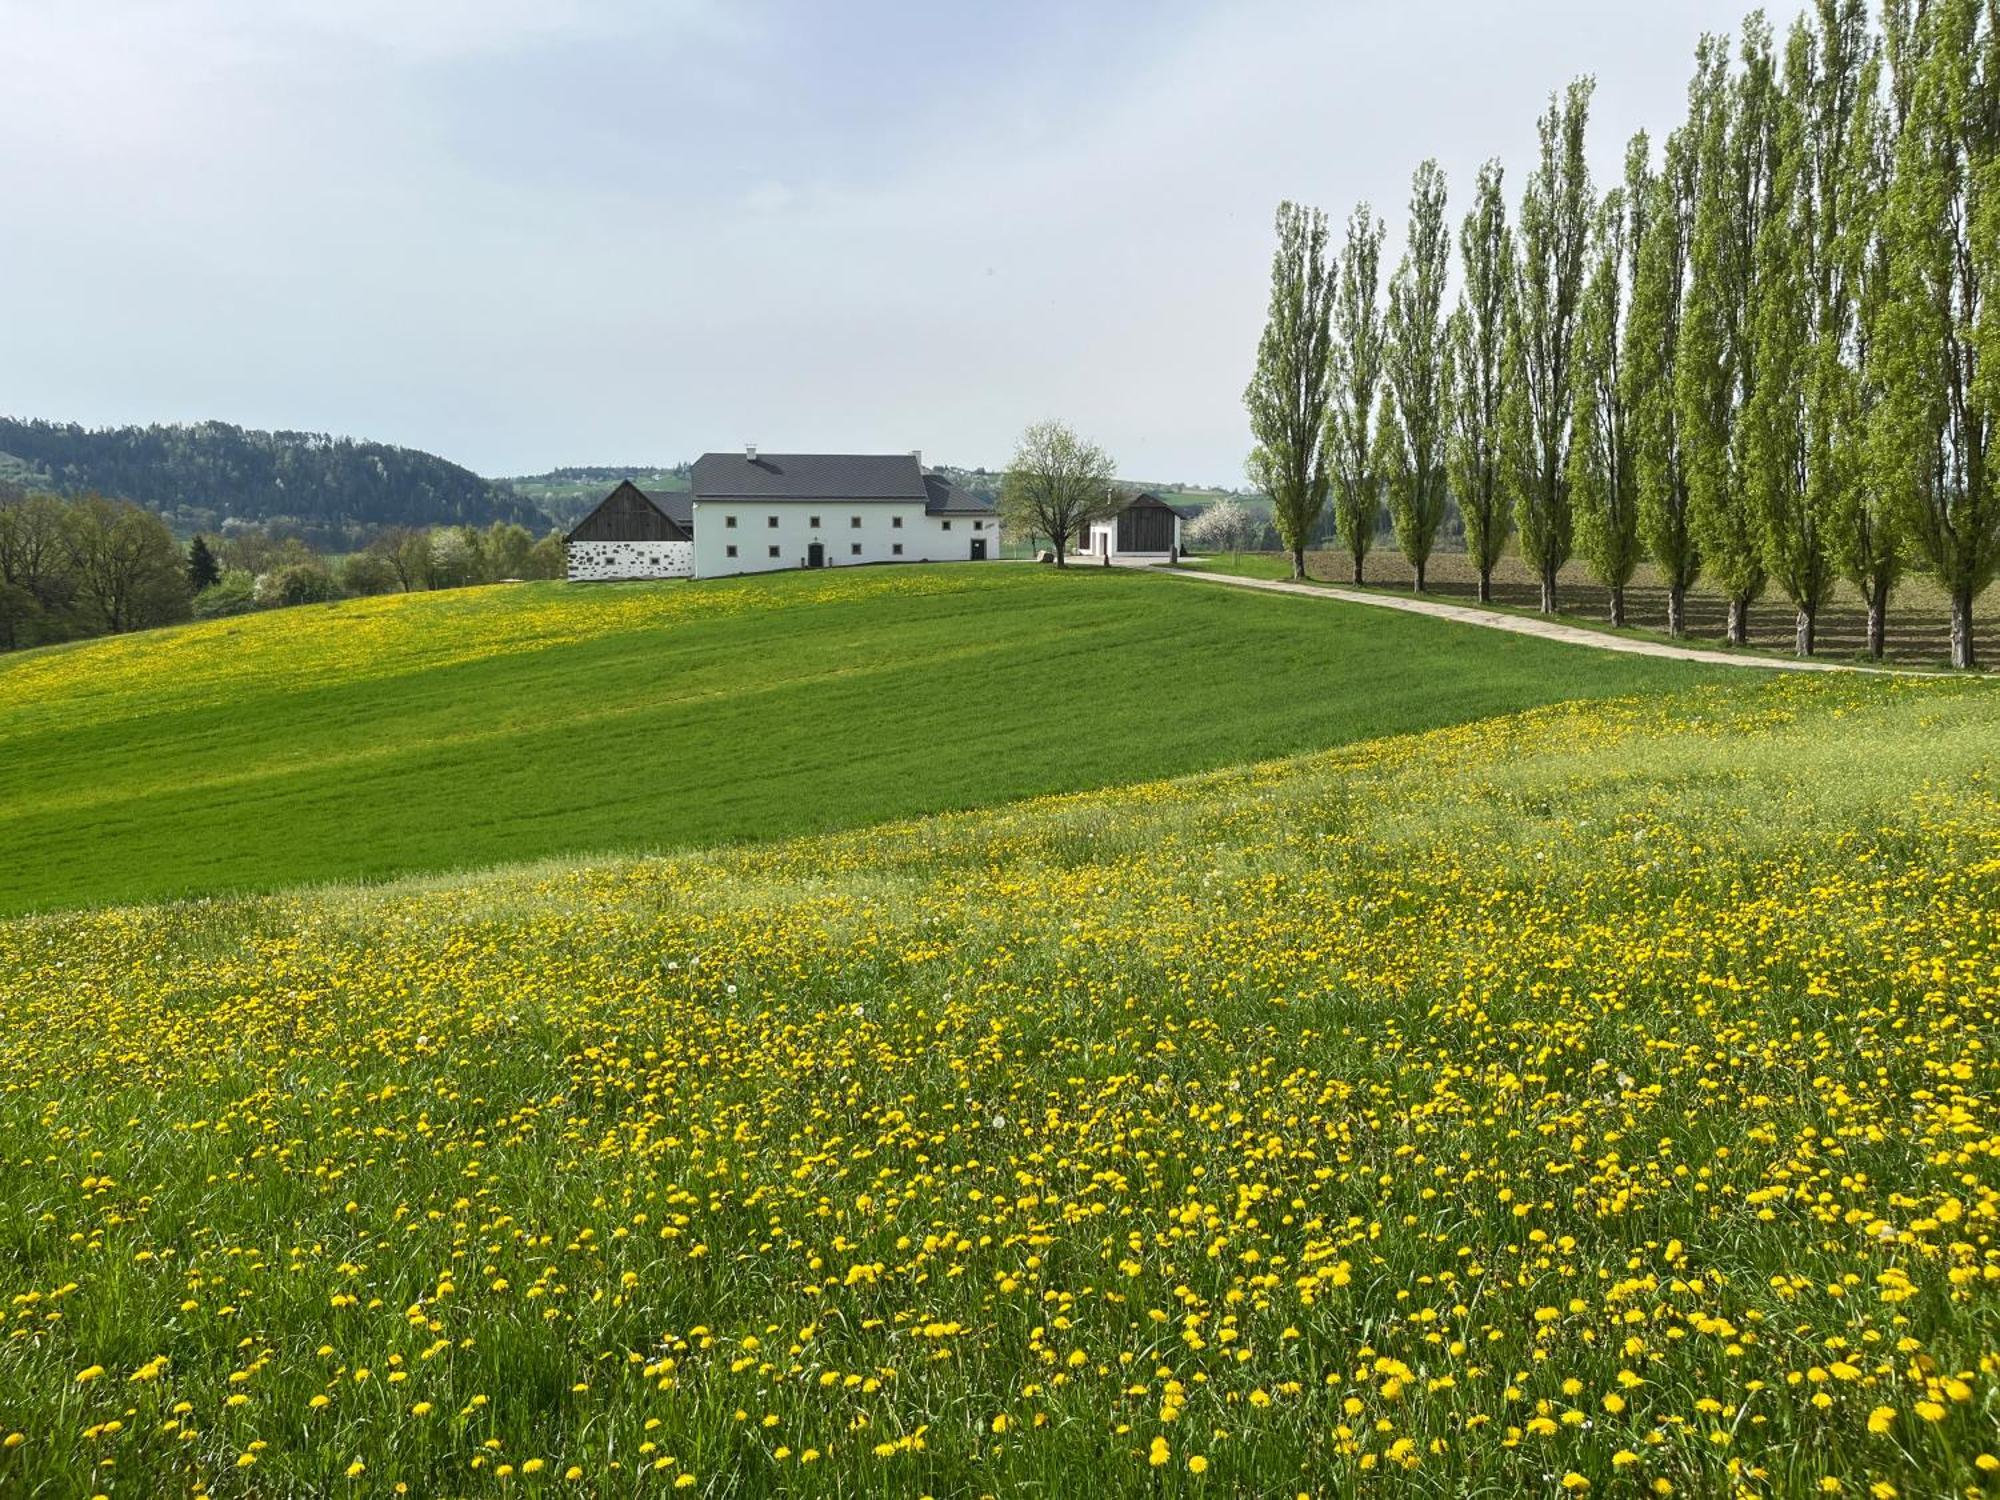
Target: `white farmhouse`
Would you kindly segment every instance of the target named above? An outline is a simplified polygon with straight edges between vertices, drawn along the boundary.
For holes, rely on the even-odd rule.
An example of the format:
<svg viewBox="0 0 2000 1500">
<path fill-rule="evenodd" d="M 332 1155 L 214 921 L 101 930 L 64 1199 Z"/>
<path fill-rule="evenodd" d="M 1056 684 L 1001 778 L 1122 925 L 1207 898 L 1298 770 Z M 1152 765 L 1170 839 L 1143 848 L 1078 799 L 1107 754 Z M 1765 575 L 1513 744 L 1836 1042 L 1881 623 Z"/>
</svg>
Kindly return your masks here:
<svg viewBox="0 0 2000 1500">
<path fill-rule="evenodd" d="M 705 577 L 778 570 L 892 562 L 982 561 L 998 558 L 999 532 L 995 508 L 923 467 L 920 455 L 763 454 L 749 446 L 741 453 L 706 453 L 692 467 L 689 491 L 648 495 L 628 480 L 622 483 L 571 531 L 565 545 L 570 580 Z"/>
</svg>

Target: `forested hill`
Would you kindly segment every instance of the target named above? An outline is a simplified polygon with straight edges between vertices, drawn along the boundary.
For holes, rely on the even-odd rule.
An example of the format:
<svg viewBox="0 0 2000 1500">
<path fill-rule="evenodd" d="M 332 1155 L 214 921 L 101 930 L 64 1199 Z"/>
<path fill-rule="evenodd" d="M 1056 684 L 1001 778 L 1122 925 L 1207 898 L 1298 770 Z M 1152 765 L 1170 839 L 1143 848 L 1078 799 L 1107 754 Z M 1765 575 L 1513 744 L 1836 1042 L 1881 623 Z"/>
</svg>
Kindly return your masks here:
<svg viewBox="0 0 2000 1500">
<path fill-rule="evenodd" d="M 223 422 L 91 429 L 78 425 L 0 418 L 0 480 L 67 493 L 94 491 L 144 504 L 182 532 L 218 530 L 226 519 L 288 523 L 307 534 L 338 541 L 392 525 L 482 524 L 509 519 L 538 529 L 547 523 L 531 500 L 449 461 L 422 451 L 318 433 L 250 430 Z"/>
</svg>

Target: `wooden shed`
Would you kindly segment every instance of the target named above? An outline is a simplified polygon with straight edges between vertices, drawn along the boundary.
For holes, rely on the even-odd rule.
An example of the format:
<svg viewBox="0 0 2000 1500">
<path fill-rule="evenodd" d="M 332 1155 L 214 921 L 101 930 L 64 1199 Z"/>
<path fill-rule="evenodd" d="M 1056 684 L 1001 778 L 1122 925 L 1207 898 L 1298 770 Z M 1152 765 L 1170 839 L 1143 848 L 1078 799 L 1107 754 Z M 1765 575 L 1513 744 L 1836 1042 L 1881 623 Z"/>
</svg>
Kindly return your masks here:
<svg viewBox="0 0 2000 1500">
<path fill-rule="evenodd" d="M 1092 523 L 1083 550 L 1089 555 L 1113 560 L 1124 558 L 1171 561 L 1178 558 L 1181 539 L 1181 514 L 1156 495 L 1141 491 L 1130 496 L 1123 508 L 1110 517 Z"/>
</svg>

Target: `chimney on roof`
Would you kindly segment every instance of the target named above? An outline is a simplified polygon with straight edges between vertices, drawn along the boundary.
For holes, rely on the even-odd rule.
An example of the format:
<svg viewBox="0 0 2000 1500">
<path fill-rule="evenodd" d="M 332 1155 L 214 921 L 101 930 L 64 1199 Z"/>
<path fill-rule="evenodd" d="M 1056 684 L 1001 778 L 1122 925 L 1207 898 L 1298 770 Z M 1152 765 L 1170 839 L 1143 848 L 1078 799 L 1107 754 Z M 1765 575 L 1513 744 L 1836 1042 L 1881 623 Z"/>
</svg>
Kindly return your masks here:
<svg viewBox="0 0 2000 1500">
<path fill-rule="evenodd" d="M 754 463 L 757 459 L 757 445 L 753 442 L 745 443 L 745 449 L 746 459 L 750 462 Z"/>
<path fill-rule="evenodd" d="M 923 451 L 919 448 L 911 450 L 911 456 L 921 470 L 923 464 Z"/>
</svg>

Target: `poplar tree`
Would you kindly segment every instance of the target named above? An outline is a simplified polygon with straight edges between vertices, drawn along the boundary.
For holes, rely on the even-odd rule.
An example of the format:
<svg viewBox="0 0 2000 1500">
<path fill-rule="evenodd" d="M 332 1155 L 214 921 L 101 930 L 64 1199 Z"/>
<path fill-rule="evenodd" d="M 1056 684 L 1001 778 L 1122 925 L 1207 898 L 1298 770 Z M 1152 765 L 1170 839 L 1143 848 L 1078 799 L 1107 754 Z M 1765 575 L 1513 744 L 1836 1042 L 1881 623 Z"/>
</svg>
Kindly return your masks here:
<svg viewBox="0 0 2000 1500">
<path fill-rule="evenodd" d="M 1339 535 L 1352 560 L 1354 583 L 1363 583 L 1363 564 L 1374 539 L 1380 505 L 1374 461 L 1377 455 L 1371 431 L 1383 361 L 1383 317 L 1379 301 L 1380 252 L 1385 229 L 1363 202 L 1349 215 L 1333 313 L 1332 400 L 1328 419 L 1334 487 L 1334 512 Z"/>
<path fill-rule="evenodd" d="M 1991 466 L 1996 416 L 1995 376 L 1984 357 L 1997 333 L 1987 295 L 2000 262 L 2000 31 L 1991 8 L 1977 0 L 1933 0 L 1917 9 L 1909 42 L 1908 113 L 1900 129 L 1886 215 L 1891 286 L 1877 326 L 1882 396 L 1873 414 L 1871 451 L 1877 481 L 1901 500 L 1911 540 L 1951 600 L 1951 664 L 1962 669 L 1974 666 L 1973 605 L 2000 565 L 2000 506 Z"/>
<path fill-rule="evenodd" d="M 1636 259 L 1653 194 L 1649 141 L 1642 131 L 1628 143 L 1625 186 L 1608 191 L 1600 210 L 1594 261 L 1579 320 L 1572 441 L 1569 470 L 1577 542 L 1594 575 L 1609 590 L 1609 618 L 1614 627 L 1626 624 L 1625 592 L 1641 554 L 1629 386 L 1621 367 L 1628 292 L 1636 278 Z"/>
<path fill-rule="evenodd" d="M 1706 114 L 1720 93 L 1716 77 L 1726 72 L 1726 51 L 1719 39 L 1704 36 L 1697 49 L 1695 76 L 1689 87 L 1689 119 L 1668 136 L 1640 243 L 1622 371 L 1632 423 L 1639 532 L 1665 584 L 1668 633 L 1677 638 L 1686 636 L 1686 595 L 1701 573 L 1701 556 L 1692 525 L 1687 446 L 1677 391 L 1699 181 L 1700 143 L 1706 128 Z"/>
<path fill-rule="evenodd" d="M 1243 395 L 1256 445 L 1248 466 L 1250 479 L 1273 498 L 1273 521 L 1282 545 L 1291 554 L 1293 579 L 1305 578 L 1304 552 L 1326 503 L 1329 483 L 1331 314 L 1335 272 L 1329 257 L 1327 219 L 1321 210 L 1284 202 L 1276 211 L 1277 248 L 1273 255 L 1269 309 L 1253 376 Z"/>
<path fill-rule="evenodd" d="M 1426 568 L 1446 509 L 1449 368 L 1442 307 L 1449 266 L 1450 237 L 1446 219 L 1446 184 L 1435 160 L 1425 160 L 1413 176 L 1406 250 L 1390 283 L 1385 334 L 1384 419 L 1379 425 L 1382 473 L 1398 545 L 1413 568 L 1414 590 L 1424 592 Z"/>
<path fill-rule="evenodd" d="M 1764 507 L 1747 468 L 1751 423 L 1742 419 L 1756 398 L 1759 374 L 1754 324 L 1759 237 L 1777 209 L 1775 145 L 1775 69 L 1769 28 L 1759 12 L 1746 20 L 1738 74 L 1732 79 L 1717 71 L 1699 73 L 1697 82 L 1718 92 L 1698 105 L 1702 119 L 1695 221 L 1676 381 L 1687 461 L 1691 526 L 1707 570 L 1728 601 L 1728 641 L 1747 644 L 1749 608 L 1766 587 Z"/>
<path fill-rule="evenodd" d="M 1870 458 L 1871 416 L 1881 397 L 1882 373 L 1875 336 L 1889 294 L 1891 269 L 1885 215 L 1895 135 L 1907 111 L 1909 70 L 1897 64 L 1908 58 L 1909 6 L 1892 1 L 1886 8 L 1883 42 L 1868 51 L 1844 148 L 1847 207 L 1833 242 L 1846 283 L 1844 307 L 1847 393 L 1842 450 L 1850 480 L 1834 497 L 1829 529 L 1837 566 L 1862 596 L 1866 610 L 1866 649 L 1878 661 L 1885 649 L 1887 602 L 1904 566 L 1904 497 L 1897 492 L 1894 469 L 1878 473 Z"/>
<path fill-rule="evenodd" d="M 1522 554 L 1540 576 L 1542 613 L 1556 612 L 1558 572 L 1570 555 L 1573 539 L 1568 457 L 1572 434 L 1575 335 L 1595 200 L 1583 148 L 1594 81 L 1587 78 L 1573 81 L 1560 105 L 1554 96 L 1539 123 L 1540 157 L 1523 193 L 1510 346 L 1514 381 L 1503 409 L 1503 442 Z"/>
<path fill-rule="evenodd" d="M 1511 532 L 1512 513 L 1500 463 L 1501 413 L 1507 390 L 1506 336 L 1510 315 L 1514 248 L 1506 214 L 1503 171 L 1496 161 L 1488 161 L 1479 171 L 1473 206 L 1460 229 L 1461 293 L 1447 329 L 1450 435 L 1448 452 L 1451 487 L 1461 513 L 1468 556 L 1478 575 L 1478 599 L 1491 603 L 1491 575 Z"/>
<path fill-rule="evenodd" d="M 1756 387 L 1743 414 L 1745 483 L 1761 511 L 1763 566 L 1795 606 L 1795 652 L 1806 657 L 1814 651 L 1817 614 L 1836 578 L 1827 529 L 1846 483 L 1849 384 L 1836 334 L 1831 333 L 1837 272 L 1828 243 L 1844 205 L 1837 163 L 1857 79 L 1826 74 L 1822 63 L 1844 70 L 1842 37 L 1828 38 L 1828 55 L 1822 58 L 1822 40 L 1802 17 L 1787 39 L 1784 87 L 1773 99 L 1774 211 L 1756 240 L 1751 338 L 1760 367 Z"/>
</svg>

